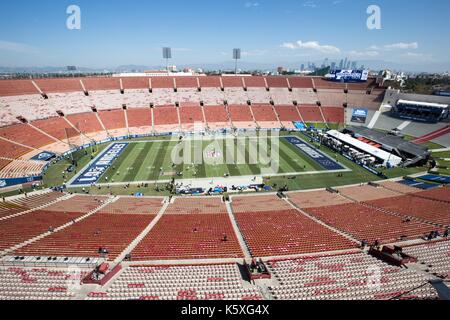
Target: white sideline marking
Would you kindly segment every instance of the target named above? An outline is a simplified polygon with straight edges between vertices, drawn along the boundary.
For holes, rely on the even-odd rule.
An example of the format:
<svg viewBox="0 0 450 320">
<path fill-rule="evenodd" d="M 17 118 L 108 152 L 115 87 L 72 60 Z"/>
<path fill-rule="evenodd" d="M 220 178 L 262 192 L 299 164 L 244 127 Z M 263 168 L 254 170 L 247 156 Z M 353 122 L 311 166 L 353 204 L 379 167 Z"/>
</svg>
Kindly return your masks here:
<svg viewBox="0 0 450 320">
<path fill-rule="evenodd" d="M 381 112 L 380 111 L 376 111 L 369 124 L 367 127 L 370 129 L 372 129 L 375 125 L 378 119 L 381 114 Z"/>
</svg>

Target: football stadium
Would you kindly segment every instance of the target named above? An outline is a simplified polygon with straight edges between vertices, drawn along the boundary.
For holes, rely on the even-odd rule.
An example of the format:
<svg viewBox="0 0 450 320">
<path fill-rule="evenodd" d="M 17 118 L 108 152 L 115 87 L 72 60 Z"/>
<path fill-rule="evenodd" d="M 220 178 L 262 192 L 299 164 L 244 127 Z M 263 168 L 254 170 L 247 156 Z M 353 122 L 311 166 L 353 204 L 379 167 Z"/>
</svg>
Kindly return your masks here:
<svg viewBox="0 0 450 320">
<path fill-rule="evenodd" d="M 0 300 L 433 300 L 449 300 L 450 250 L 450 97 L 443 94 L 426 94 L 398 88 L 375 70 L 342 67 L 320 74 L 293 74 L 254 72 L 239 70 L 211 72 L 196 70 L 175 71 L 162 66 L 159 70 L 101 72 L 97 74 L 70 68 L 59 74 L 0 74 L 0 278 Z M 233 54 L 236 63 L 247 58 L 237 48 Z M 164 48 L 162 57 L 170 59 L 176 50 Z"/>
</svg>

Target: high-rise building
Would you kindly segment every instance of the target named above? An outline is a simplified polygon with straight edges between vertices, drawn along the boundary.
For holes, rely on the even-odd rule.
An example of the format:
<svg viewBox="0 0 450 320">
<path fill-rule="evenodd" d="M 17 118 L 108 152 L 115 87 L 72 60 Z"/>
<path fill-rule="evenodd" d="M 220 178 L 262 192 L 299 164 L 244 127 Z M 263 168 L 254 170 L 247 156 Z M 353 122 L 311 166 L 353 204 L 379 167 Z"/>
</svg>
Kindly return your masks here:
<svg viewBox="0 0 450 320">
<path fill-rule="evenodd" d="M 336 68 L 336 64 L 337 63 L 333 62 L 331 64 L 331 70 L 335 70 Z"/>
<path fill-rule="evenodd" d="M 356 68 L 357 70 L 357 61 L 353 61 L 352 64 L 351 68 L 355 70 Z"/>
<path fill-rule="evenodd" d="M 342 69 L 343 69 L 344 65 L 344 61 L 342 58 L 340 61 L 339 68 Z"/>
</svg>

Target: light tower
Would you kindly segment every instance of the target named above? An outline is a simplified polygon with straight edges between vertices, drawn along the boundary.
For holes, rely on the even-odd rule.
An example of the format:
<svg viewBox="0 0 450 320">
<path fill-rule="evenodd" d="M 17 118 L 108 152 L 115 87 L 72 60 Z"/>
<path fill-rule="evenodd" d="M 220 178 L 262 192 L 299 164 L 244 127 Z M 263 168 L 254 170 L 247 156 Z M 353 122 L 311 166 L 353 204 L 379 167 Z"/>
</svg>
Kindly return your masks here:
<svg viewBox="0 0 450 320">
<path fill-rule="evenodd" d="M 235 74 L 237 74 L 237 64 L 239 59 L 240 61 L 241 57 L 241 50 L 240 48 L 237 48 L 233 49 L 233 58 L 235 61 Z"/>
<path fill-rule="evenodd" d="M 163 47 L 163 59 L 166 59 L 166 68 L 168 75 L 169 73 L 169 59 L 173 58 L 172 57 L 172 52 L 170 47 Z"/>
</svg>

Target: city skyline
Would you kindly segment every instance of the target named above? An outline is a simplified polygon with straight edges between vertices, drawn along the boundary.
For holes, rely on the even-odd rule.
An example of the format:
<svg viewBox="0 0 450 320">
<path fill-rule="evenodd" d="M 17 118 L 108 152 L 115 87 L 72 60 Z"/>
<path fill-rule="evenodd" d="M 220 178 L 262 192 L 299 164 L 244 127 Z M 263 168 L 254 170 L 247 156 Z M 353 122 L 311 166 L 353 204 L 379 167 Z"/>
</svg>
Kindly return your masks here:
<svg viewBox="0 0 450 320">
<path fill-rule="evenodd" d="M 32 1 L 21 0 L 4 4 L 0 17 L 0 67 L 37 67 L 75 65 L 88 68 L 112 68 L 123 65 L 136 65 L 153 66 L 164 65 L 160 48 L 167 46 L 172 47 L 173 55 L 172 63 L 176 65 L 214 65 L 232 61 L 232 48 L 242 48 L 242 65 L 289 65 L 297 63 L 318 62 L 328 58 L 330 62 L 347 58 L 365 64 L 369 61 L 385 62 L 418 70 L 435 69 L 450 70 L 449 54 L 450 44 L 441 38 L 450 31 L 445 15 L 450 9 L 449 1 L 437 0 L 431 4 L 421 0 L 412 1 L 400 0 L 393 1 L 381 0 L 374 3 L 369 1 L 331 0 L 298 1 L 288 0 L 273 2 L 261 0 L 251 1 L 232 0 L 225 3 L 201 0 L 192 2 L 174 0 L 170 4 L 160 1 L 146 2 L 135 0 L 124 3 L 117 1 L 60 1 L 56 4 L 49 0 Z M 368 7 L 375 3 L 381 10 L 381 30 L 371 30 L 367 27 Z M 66 22 L 68 18 L 67 8 L 72 5 L 79 6 L 81 13 L 79 30 L 67 29 Z"/>
</svg>

